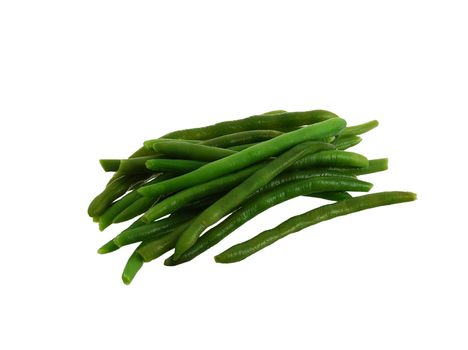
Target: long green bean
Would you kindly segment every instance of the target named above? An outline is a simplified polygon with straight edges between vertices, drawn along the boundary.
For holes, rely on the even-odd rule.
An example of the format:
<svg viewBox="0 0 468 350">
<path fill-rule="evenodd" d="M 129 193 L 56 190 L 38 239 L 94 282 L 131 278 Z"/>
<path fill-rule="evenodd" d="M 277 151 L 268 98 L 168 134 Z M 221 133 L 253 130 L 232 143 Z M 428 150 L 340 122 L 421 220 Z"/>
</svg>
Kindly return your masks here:
<svg viewBox="0 0 468 350">
<path fill-rule="evenodd" d="M 177 191 L 201 183 L 205 182 L 231 172 L 241 169 L 255 163 L 276 155 L 300 143 L 323 137 L 331 136 L 340 132 L 346 124 L 345 120 L 338 118 L 334 118 L 314 124 L 260 143 L 232 155 L 207 164 L 191 172 L 157 184 L 143 187 L 138 190 L 142 195 L 155 197 L 164 194 Z"/>
<path fill-rule="evenodd" d="M 234 188 L 219 200 L 201 213 L 180 237 L 177 242 L 174 257 L 175 260 L 195 243 L 203 231 L 209 226 L 215 223 L 240 204 L 249 196 L 266 184 L 296 161 L 308 154 L 312 154 L 322 150 L 332 148 L 330 144 L 318 142 L 306 142 L 297 145 L 282 154 L 254 173 L 241 184 Z"/>
<path fill-rule="evenodd" d="M 380 192 L 356 197 L 320 207 L 289 219 L 272 229 L 265 231 L 250 239 L 234 246 L 228 249 L 215 257 L 215 261 L 221 263 L 230 263 L 240 261 L 244 259 L 290 234 L 301 230 L 317 223 L 348 214 L 376 207 L 411 201 L 416 200 L 416 194 L 408 192 Z"/>
</svg>

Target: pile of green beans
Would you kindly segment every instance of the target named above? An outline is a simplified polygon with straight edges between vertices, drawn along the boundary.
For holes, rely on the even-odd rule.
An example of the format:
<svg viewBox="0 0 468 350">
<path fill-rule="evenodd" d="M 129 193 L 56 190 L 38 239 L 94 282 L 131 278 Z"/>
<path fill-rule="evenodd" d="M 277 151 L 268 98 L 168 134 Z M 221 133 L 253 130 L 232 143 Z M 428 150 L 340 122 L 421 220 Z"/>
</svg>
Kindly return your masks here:
<svg viewBox="0 0 468 350">
<path fill-rule="evenodd" d="M 105 254 L 116 251 L 125 246 L 138 243 L 124 268 L 122 279 L 125 284 L 129 284 L 144 264 L 172 251 L 172 255 L 165 259 L 165 266 L 174 266 L 190 261 L 218 243 L 241 226 L 268 209 L 299 196 L 310 197 L 330 202 L 289 219 L 272 229 L 264 231 L 249 240 L 234 246 L 217 255 L 215 261 L 221 263 L 232 263 L 246 258 L 289 234 L 326 220 L 371 208 L 416 200 L 416 194 L 409 192 L 382 192 L 354 197 L 350 192 L 369 192 L 373 185 L 356 177 L 387 170 L 389 161 L 385 158 L 369 159 L 348 149 L 361 143 L 361 135 L 379 126 L 376 120 L 352 126 L 332 112 L 321 110 L 295 112 L 275 111 L 198 128 L 175 131 L 155 139 L 144 141 L 142 147 L 125 159 L 101 159 L 100 163 L 104 171 L 114 173 L 104 190 L 94 198 L 88 208 L 88 214 L 98 224 L 101 232 L 113 224 L 134 220 L 130 225 L 98 249 L 98 253 Z"/>
</svg>

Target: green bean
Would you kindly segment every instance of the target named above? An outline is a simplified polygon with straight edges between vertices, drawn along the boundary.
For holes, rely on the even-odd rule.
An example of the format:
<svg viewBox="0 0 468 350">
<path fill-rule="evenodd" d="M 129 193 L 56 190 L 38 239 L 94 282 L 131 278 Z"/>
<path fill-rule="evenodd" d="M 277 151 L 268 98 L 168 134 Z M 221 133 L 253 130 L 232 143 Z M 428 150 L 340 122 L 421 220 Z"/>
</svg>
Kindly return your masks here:
<svg viewBox="0 0 468 350">
<path fill-rule="evenodd" d="M 204 140 L 211 139 L 220 136 L 250 130 L 265 129 L 283 131 L 287 131 L 300 126 L 314 124 L 337 117 L 334 113 L 323 110 L 312 110 L 314 111 L 296 112 L 288 112 L 277 114 L 257 115 L 242 119 L 230 121 L 227 121 L 204 127 L 176 131 L 165 135 L 166 138 L 181 139 Z"/>
<path fill-rule="evenodd" d="M 251 175 L 263 167 L 266 164 L 260 163 L 246 168 L 234 173 L 228 174 L 216 179 L 195 186 L 181 191 L 161 201 L 151 208 L 143 215 L 142 220 L 146 222 L 150 222 L 173 212 L 181 208 L 184 204 L 189 203 L 207 196 L 229 190 L 239 184 Z"/>
<path fill-rule="evenodd" d="M 335 144 L 337 150 L 345 150 L 354 146 L 360 143 L 363 139 L 358 136 L 352 135 L 348 135 L 350 136 L 339 137 Z"/>
<path fill-rule="evenodd" d="M 174 265 L 191 260 L 211 247 L 218 243 L 239 227 L 259 214 L 270 208 L 293 198 L 303 195 L 312 194 L 318 194 L 329 191 L 340 191 L 344 190 L 361 191 L 367 192 L 371 189 L 372 184 L 351 178 L 329 176 L 331 177 L 316 177 L 282 184 L 267 191 L 252 197 L 237 210 L 219 224 L 208 231 L 190 248 L 181 255 L 177 260 L 172 257 L 166 260 L 165 265 Z"/>
<path fill-rule="evenodd" d="M 122 280 L 124 284 L 129 285 L 143 265 L 144 262 L 141 256 L 137 253 L 138 247 L 132 254 L 128 260 L 124 268 L 124 270 L 122 274 Z"/>
<path fill-rule="evenodd" d="M 145 162 L 152 159 L 157 159 L 158 155 L 150 155 L 152 156 L 137 157 L 128 159 L 124 159 L 120 160 L 120 165 L 118 171 L 124 174 L 129 174 L 129 175 L 133 174 L 142 173 L 148 173 L 149 171 L 146 167 Z"/>
<path fill-rule="evenodd" d="M 90 204 L 88 208 L 88 216 L 94 217 L 102 215 L 105 211 L 111 204 L 113 201 L 123 195 L 128 190 L 131 185 L 140 181 L 143 177 L 140 173 L 139 175 L 129 176 L 122 176 L 114 181 L 106 187 L 104 191 L 99 194 Z"/>
<path fill-rule="evenodd" d="M 236 151 L 229 150 L 222 148 L 207 146 L 200 144 L 191 144 L 181 141 L 166 141 L 158 143 L 154 146 L 155 150 L 162 154 L 175 158 L 188 159 L 192 160 L 205 161 L 212 161 L 216 160 L 232 155 L 236 153 Z"/>
<path fill-rule="evenodd" d="M 331 144 L 316 142 L 307 142 L 297 145 L 282 154 L 261 168 L 211 206 L 206 209 L 200 214 L 180 237 L 177 242 L 173 259 L 177 260 L 181 254 L 191 247 L 206 228 L 215 223 L 240 204 L 248 197 L 260 188 L 266 184 L 297 160 L 308 154 L 331 148 Z"/>
<path fill-rule="evenodd" d="M 106 254 L 114 251 L 119 249 L 120 247 L 113 241 L 115 240 L 111 240 L 98 249 L 98 253 L 101 254 Z M 140 220 L 136 220 L 125 230 L 122 233 L 128 230 L 139 227 L 140 226 L 146 225 L 145 223 Z"/>
<path fill-rule="evenodd" d="M 159 257 L 170 250 L 173 249 L 178 238 L 190 224 L 193 221 L 189 221 L 180 225 L 170 233 L 156 240 L 146 241 L 141 244 L 136 251 L 143 259 L 145 263 L 155 259 Z"/>
<path fill-rule="evenodd" d="M 355 135 L 359 135 L 367 132 L 377 127 L 379 124 L 377 120 L 373 120 L 359 125 L 347 127 L 342 131 L 341 136 Z"/>
<path fill-rule="evenodd" d="M 344 172 L 337 170 L 319 169 L 315 169 L 311 169 L 290 171 L 287 168 L 284 173 L 282 173 L 274 178 L 268 183 L 260 188 L 256 193 L 256 194 L 267 191 L 285 183 L 306 179 L 314 177 L 340 177 L 355 178 L 355 176 L 351 174 L 345 174 Z"/>
<path fill-rule="evenodd" d="M 150 208 L 159 201 L 159 197 L 154 198 L 152 197 L 144 197 L 136 191 L 135 191 L 139 198 L 134 200 L 134 202 L 129 205 L 124 209 L 119 212 L 113 219 L 112 223 L 118 223 L 126 221 L 131 219 L 145 212 Z M 175 176 L 173 173 L 164 173 L 155 179 L 149 182 L 148 185 L 151 185 L 171 178 Z"/>
<path fill-rule="evenodd" d="M 387 170 L 388 168 L 388 159 L 386 158 L 381 158 L 383 159 L 379 159 L 369 160 L 369 164 L 368 167 L 351 169 L 341 169 L 340 171 L 350 174 L 357 175 L 361 175 L 373 173 Z"/>
<path fill-rule="evenodd" d="M 346 199 L 352 198 L 352 197 L 348 192 L 344 191 L 333 191 L 331 192 L 326 192 L 313 194 L 312 196 L 315 197 L 328 200 L 335 201 L 340 201 Z"/>
<path fill-rule="evenodd" d="M 150 239 L 158 239 L 170 232 L 177 226 L 193 218 L 199 212 L 193 211 L 185 210 L 180 212 L 175 213 L 168 217 L 151 223 L 132 228 L 127 229 L 122 232 L 113 239 L 114 243 L 119 247 Z"/>
<path fill-rule="evenodd" d="M 134 203 L 143 198 L 137 191 L 133 190 L 125 195 L 121 198 L 111 204 L 101 216 L 99 219 L 99 227 L 101 231 L 103 230 L 113 223 L 116 217 L 130 206 L 134 206 Z M 148 182 L 143 182 L 146 184 L 151 184 L 156 183 L 170 177 L 167 175 L 161 175 L 156 177 Z M 146 210 L 145 208 L 140 214 Z M 148 203 L 148 200 L 144 201 Z M 131 217 L 135 217 L 137 214 Z"/>
<path fill-rule="evenodd" d="M 416 200 L 416 194 L 408 192 L 380 192 L 356 197 L 320 207 L 289 219 L 272 229 L 265 231 L 250 239 L 234 246 L 228 249 L 215 257 L 215 261 L 221 263 L 230 263 L 240 261 L 244 259 L 290 234 L 301 230 L 317 223 L 348 214 L 376 207 L 411 201 Z"/>
<path fill-rule="evenodd" d="M 249 143 L 247 144 L 246 144 L 234 146 L 227 148 L 228 149 L 234 151 L 238 151 L 238 152 L 248 148 L 257 144 L 258 143 Z"/>
<path fill-rule="evenodd" d="M 206 162 L 203 162 L 194 160 L 172 159 L 164 159 L 154 159 L 146 161 L 146 166 L 149 170 L 163 172 L 170 171 L 168 172 L 183 173 L 188 172 L 197 169 L 202 166 L 206 164 Z"/>
<path fill-rule="evenodd" d="M 350 167 L 363 168 L 368 166 L 368 159 L 365 157 L 359 154 L 351 152 L 338 150 L 328 150 L 309 155 L 299 160 L 292 165 L 290 169 L 302 169 L 319 166 L 336 167 Z"/>
<path fill-rule="evenodd" d="M 120 159 L 103 159 L 99 160 L 101 166 L 105 172 L 113 172 L 117 171 L 120 165 Z"/>
<path fill-rule="evenodd" d="M 231 134 L 220 136 L 203 142 L 203 145 L 210 146 L 225 148 L 252 143 L 262 142 L 263 141 L 268 140 L 283 134 L 282 132 L 274 130 L 250 130 Z"/>
<path fill-rule="evenodd" d="M 345 120 L 338 118 L 331 119 L 317 123 L 263 142 L 227 157 L 209 163 L 191 172 L 157 184 L 142 187 L 138 190 L 143 196 L 156 197 L 160 195 L 181 190 L 235 171 L 278 154 L 300 143 L 337 134 L 346 124 Z"/>
</svg>

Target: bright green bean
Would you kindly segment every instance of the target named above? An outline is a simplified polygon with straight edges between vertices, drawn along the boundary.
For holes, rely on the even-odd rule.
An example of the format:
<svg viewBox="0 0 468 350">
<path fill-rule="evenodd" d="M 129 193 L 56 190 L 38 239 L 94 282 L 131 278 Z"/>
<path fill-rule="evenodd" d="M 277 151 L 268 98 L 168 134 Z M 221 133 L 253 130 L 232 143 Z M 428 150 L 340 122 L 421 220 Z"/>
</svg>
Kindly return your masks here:
<svg viewBox="0 0 468 350">
<path fill-rule="evenodd" d="M 193 218 L 199 212 L 185 210 L 185 211 L 178 212 L 173 214 L 167 218 L 159 220 L 158 221 L 132 228 L 127 229 L 122 232 L 113 239 L 114 243 L 119 247 L 142 241 L 149 239 L 156 239 L 160 238 L 172 230 L 177 226 Z"/>
<path fill-rule="evenodd" d="M 236 153 L 236 151 L 229 150 L 222 148 L 215 147 L 198 144 L 192 144 L 182 141 L 166 141 L 158 143 L 154 146 L 155 151 L 170 157 L 177 158 L 194 160 L 203 161 L 212 161 L 216 160 L 232 155 Z"/>
<path fill-rule="evenodd" d="M 342 131 L 341 136 L 356 135 L 360 135 L 369 131 L 377 127 L 379 124 L 377 120 L 373 120 L 366 123 L 360 124 L 361 125 L 351 126 L 347 127 Z"/>
<path fill-rule="evenodd" d="M 377 159 L 369 160 L 369 164 L 368 166 L 363 168 L 345 169 L 340 169 L 340 171 L 350 174 L 357 175 L 361 175 L 373 173 L 387 170 L 388 168 L 388 160 L 387 158 L 383 158 L 381 159 Z"/>
<path fill-rule="evenodd" d="M 173 259 L 177 260 L 181 254 L 191 247 L 206 228 L 215 223 L 243 202 L 249 196 L 272 180 L 276 176 L 286 169 L 297 160 L 309 154 L 323 150 L 333 148 L 330 144 L 318 142 L 306 142 L 297 145 L 282 154 L 254 173 L 243 182 L 228 193 L 215 203 L 203 211 L 180 237 L 177 242 Z"/>
<path fill-rule="evenodd" d="M 274 130 L 250 130 L 236 133 L 230 134 L 225 135 L 208 140 L 204 141 L 202 145 L 211 146 L 225 148 L 252 143 L 256 143 L 271 139 L 278 136 L 283 134 L 282 132 Z"/>
<path fill-rule="evenodd" d="M 143 265 L 144 262 L 141 256 L 137 253 L 138 247 L 132 254 L 128 260 L 124 268 L 122 275 L 122 280 L 124 284 L 129 285 Z"/>
<path fill-rule="evenodd" d="M 252 197 L 237 210 L 219 224 L 208 231 L 190 248 L 181 255 L 179 259 L 175 259 L 171 257 L 164 263 L 167 265 L 174 265 L 191 260 L 211 247 L 218 243 L 239 227 L 259 214 L 272 207 L 296 197 L 313 193 L 318 194 L 330 191 L 342 191 L 344 190 L 368 192 L 371 188 L 372 184 L 355 179 L 344 177 L 325 176 L 321 177 L 307 178 L 303 180 L 285 183 Z"/>
<path fill-rule="evenodd" d="M 115 240 L 111 240 L 98 249 L 98 253 L 101 254 L 106 254 L 114 251 L 119 249 L 120 247 L 113 241 Z M 140 220 L 136 220 L 125 230 L 124 231 L 139 227 L 140 226 L 146 225 L 145 223 Z"/>
<path fill-rule="evenodd" d="M 328 150 L 309 155 L 299 160 L 292 165 L 290 169 L 303 169 L 313 167 L 327 166 L 328 167 L 350 167 L 363 168 L 368 166 L 368 159 L 362 155 L 352 152 L 337 150 Z"/>
<path fill-rule="evenodd" d="M 362 141 L 362 138 L 358 136 L 352 135 L 348 135 L 350 136 L 339 137 L 335 144 L 337 150 L 345 150 L 354 146 L 358 144 Z"/>
<path fill-rule="evenodd" d="M 276 155 L 300 143 L 323 137 L 331 136 L 340 132 L 346 124 L 345 120 L 338 118 L 331 119 L 317 123 L 263 142 L 227 157 L 209 163 L 191 172 L 157 184 L 142 187 L 138 190 L 143 196 L 156 197 L 160 195 L 181 190 L 210 180 L 243 168 L 255 163 Z"/>
<path fill-rule="evenodd" d="M 215 257 L 215 261 L 221 263 L 230 263 L 240 261 L 244 259 L 290 234 L 301 230 L 317 223 L 348 214 L 376 207 L 411 201 L 416 200 L 416 194 L 408 192 L 380 192 L 356 197 L 320 207 L 289 219 L 272 229 L 265 231 L 250 239 L 234 246 L 228 249 Z"/>
</svg>

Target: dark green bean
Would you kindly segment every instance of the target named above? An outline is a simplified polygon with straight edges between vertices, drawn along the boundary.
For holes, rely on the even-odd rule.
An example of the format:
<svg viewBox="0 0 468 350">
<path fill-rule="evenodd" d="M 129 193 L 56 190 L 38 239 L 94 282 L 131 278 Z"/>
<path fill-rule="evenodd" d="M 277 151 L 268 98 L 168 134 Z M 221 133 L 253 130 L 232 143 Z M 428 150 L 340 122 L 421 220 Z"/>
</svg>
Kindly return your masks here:
<svg viewBox="0 0 468 350">
<path fill-rule="evenodd" d="M 242 119 L 230 121 L 227 121 L 204 127 L 176 131 L 165 135 L 165 138 L 180 139 L 205 140 L 228 134 L 236 133 L 241 131 L 265 129 L 283 131 L 288 131 L 300 126 L 313 124 L 338 117 L 334 113 L 323 110 L 313 110 L 315 111 L 295 112 L 288 112 L 277 114 L 257 115 Z"/>
<path fill-rule="evenodd" d="M 105 172 L 113 172 L 117 171 L 120 165 L 120 159 L 103 159 L 99 160 L 101 166 Z"/>
<path fill-rule="evenodd" d="M 219 242 L 239 227 L 259 214 L 272 207 L 296 197 L 313 193 L 318 194 L 329 191 L 341 191 L 346 190 L 367 192 L 371 189 L 372 184 L 351 178 L 329 176 L 331 177 L 321 177 L 307 178 L 303 180 L 285 183 L 252 197 L 236 211 L 216 226 L 212 228 L 199 238 L 195 244 L 180 256 L 177 260 L 171 257 L 164 263 L 167 265 L 173 265 L 188 261 L 202 253 Z"/>
<path fill-rule="evenodd" d="M 236 151 L 229 150 L 222 148 L 207 146 L 200 144 L 192 144 L 182 141 L 166 141 L 158 143 L 154 146 L 155 151 L 170 157 L 177 158 L 194 160 L 203 161 L 212 161 L 216 160 L 232 155 L 236 153 Z"/>
<path fill-rule="evenodd" d="M 181 190 L 210 180 L 243 168 L 255 163 L 276 155 L 300 143 L 337 134 L 346 124 L 345 120 L 338 118 L 333 118 L 322 122 L 317 123 L 263 142 L 227 157 L 209 163 L 191 172 L 163 182 L 148 186 L 144 186 L 138 190 L 143 196 L 155 197 L 164 194 Z"/>
<path fill-rule="evenodd" d="M 183 173 L 188 172 L 197 169 L 202 166 L 206 164 L 206 162 L 203 162 L 194 160 L 172 159 L 154 159 L 146 161 L 146 166 L 149 170 L 163 172 L 170 171 L 168 172 Z"/>
<path fill-rule="evenodd" d="M 101 254 L 106 254 L 114 251 L 119 249 L 120 247 L 113 241 L 115 240 L 111 240 L 98 249 L 98 253 Z M 124 231 L 139 227 L 140 226 L 146 225 L 145 223 L 140 220 L 136 220 L 125 230 Z"/>
<path fill-rule="evenodd" d="M 156 240 L 146 241 L 141 244 L 136 251 L 143 259 L 145 263 L 155 259 L 159 257 L 170 250 L 173 249 L 178 238 L 190 224 L 193 221 L 189 221 L 180 225 L 170 233 Z"/>
<path fill-rule="evenodd" d="M 228 249 L 215 257 L 215 261 L 221 263 L 230 263 L 240 261 L 244 259 L 290 234 L 301 230 L 317 223 L 348 214 L 376 207 L 411 201 L 416 200 L 416 194 L 408 192 L 382 192 L 356 197 L 320 207 L 289 219 L 272 229 L 265 231 L 250 239 L 234 246 Z"/>
<path fill-rule="evenodd" d="M 282 154 L 261 168 L 211 206 L 203 211 L 180 237 L 177 242 L 173 259 L 177 260 L 181 254 L 191 247 L 206 228 L 214 224 L 240 204 L 249 196 L 266 184 L 296 161 L 306 155 L 326 149 L 333 148 L 330 144 L 318 142 L 306 142 L 297 145 Z"/>
</svg>

